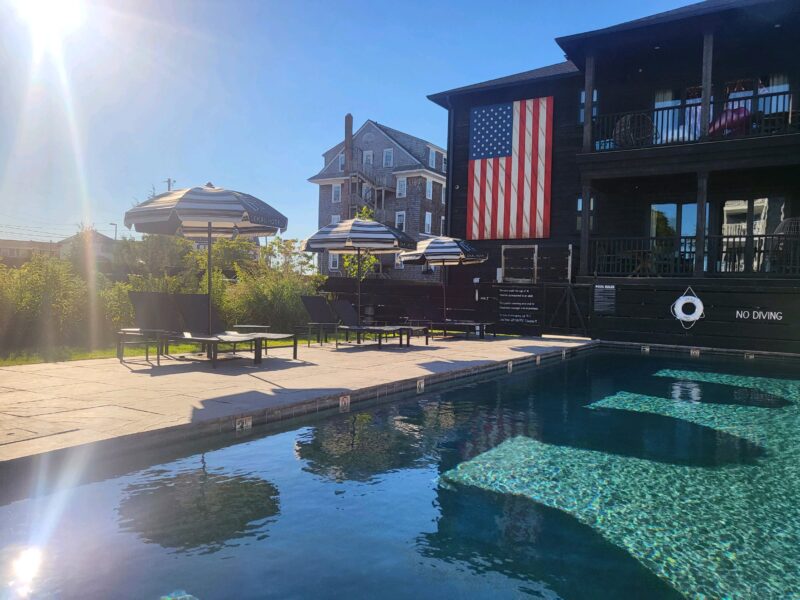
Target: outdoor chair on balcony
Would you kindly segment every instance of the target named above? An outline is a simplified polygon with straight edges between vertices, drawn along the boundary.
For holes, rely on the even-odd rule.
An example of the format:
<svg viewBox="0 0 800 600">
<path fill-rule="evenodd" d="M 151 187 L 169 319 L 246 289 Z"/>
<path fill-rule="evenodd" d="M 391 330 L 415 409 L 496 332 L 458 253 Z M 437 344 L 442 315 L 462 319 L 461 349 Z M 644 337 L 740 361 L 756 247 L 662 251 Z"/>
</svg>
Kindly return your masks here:
<svg viewBox="0 0 800 600">
<path fill-rule="evenodd" d="M 658 132 L 651 117 L 644 113 L 636 113 L 622 116 L 615 124 L 613 132 L 613 140 L 616 147 L 623 148 L 634 148 L 652 145 L 659 136 Z"/>
</svg>

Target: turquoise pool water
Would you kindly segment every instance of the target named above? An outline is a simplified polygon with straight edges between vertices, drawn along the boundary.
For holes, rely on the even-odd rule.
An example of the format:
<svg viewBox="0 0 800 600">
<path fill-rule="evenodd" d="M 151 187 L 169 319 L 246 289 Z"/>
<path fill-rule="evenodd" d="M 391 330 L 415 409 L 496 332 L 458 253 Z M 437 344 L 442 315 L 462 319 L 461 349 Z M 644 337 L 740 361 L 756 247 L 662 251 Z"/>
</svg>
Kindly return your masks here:
<svg viewBox="0 0 800 600">
<path fill-rule="evenodd" d="M 98 466 L 91 453 L 58 467 L 60 485 L 0 490 L 0 598 L 263 598 L 353 597 L 410 598 L 800 598 L 800 379 L 796 365 L 735 360 L 704 360 L 598 352 L 548 366 L 352 411 L 281 430 L 175 446 L 131 457 L 123 464 Z"/>
</svg>

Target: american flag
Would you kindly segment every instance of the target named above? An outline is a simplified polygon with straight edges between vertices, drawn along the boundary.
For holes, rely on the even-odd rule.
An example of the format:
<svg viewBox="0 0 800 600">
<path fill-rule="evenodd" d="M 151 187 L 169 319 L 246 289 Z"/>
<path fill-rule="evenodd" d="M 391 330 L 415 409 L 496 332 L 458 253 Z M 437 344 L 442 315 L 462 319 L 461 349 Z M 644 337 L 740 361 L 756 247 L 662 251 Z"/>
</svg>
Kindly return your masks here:
<svg viewBox="0 0 800 600">
<path fill-rule="evenodd" d="M 550 231 L 550 192 L 552 141 L 553 97 L 545 97 L 472 108 L 470 121 L 469 174 L 467 206 L 467 239 L 487 239 L 548 238 Z"/>
</svg>

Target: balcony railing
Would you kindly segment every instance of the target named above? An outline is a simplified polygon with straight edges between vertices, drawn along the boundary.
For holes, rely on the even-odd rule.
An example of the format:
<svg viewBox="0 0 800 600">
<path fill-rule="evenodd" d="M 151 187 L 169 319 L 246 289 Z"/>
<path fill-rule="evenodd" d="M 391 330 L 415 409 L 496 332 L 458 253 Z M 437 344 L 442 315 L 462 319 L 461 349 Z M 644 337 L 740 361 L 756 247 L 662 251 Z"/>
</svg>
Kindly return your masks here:
<svg viewBox="0 0 800 600">
<path fill-rule="evenodd" d="M 595 238 L 590 240 L 590 273 L 599 276 L 624 277 L 685 277 L 694 274 L 696 244 L 695 237 L 630 237 L 626 238 Z M 710 275 L 729 276 L 749 275 L 756 276 L 800 277 L 800 236 L 772 234 L 768 235 L 713 235 L 707 237 L 702 271 Z"/>
<path fill-rule="evenodd" d="M 750 92 L 735 92 L 726 101 L 711 102 L 708 121 L 708 137 L 702 137 L 701 105 L 699 99 L 691 99 L 672 106 L 636 111 L 600 115 L 593 121 L 593 138 L 595 151 L 619 150 L 670 145 L 746 137 L 766 136 L 779 134 L 800 132 L 800 113 L 791 92 L 761 94 Z"/>
</svg>

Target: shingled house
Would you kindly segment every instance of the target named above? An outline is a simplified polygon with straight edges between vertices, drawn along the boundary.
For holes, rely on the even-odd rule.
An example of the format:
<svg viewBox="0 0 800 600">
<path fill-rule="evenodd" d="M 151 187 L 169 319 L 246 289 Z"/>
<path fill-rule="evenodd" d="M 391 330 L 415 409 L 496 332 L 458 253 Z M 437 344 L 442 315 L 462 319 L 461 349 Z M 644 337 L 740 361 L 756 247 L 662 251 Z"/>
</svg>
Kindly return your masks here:
<svg viewBox="0 0 800 600">
<path fill-rule="evenodd" d="M 416 239 L 445 233 L 447 154 L 443 149 L 432 143 L 368 119 L 357 131 L 353 132 L 353 118 L 349 113 L 345 118 L 345 139 L 323 153 L 323 169 L 308 180 L 319 186 L 319 200 L 318 223 L 320 227 L 354 217 L 363 206 L 368 206 L 374 213 L 375 219 L 404 231 Z M 421 267 L 405 266 L 390 256 L 383 256 L 378 276 L 399 279 L 436 280 L 439 273 L 425 272 Z M 321 273 L 331 276 L 342 276 L 340 256 L 326 253 L 320 256 Z"/>
</svg>

